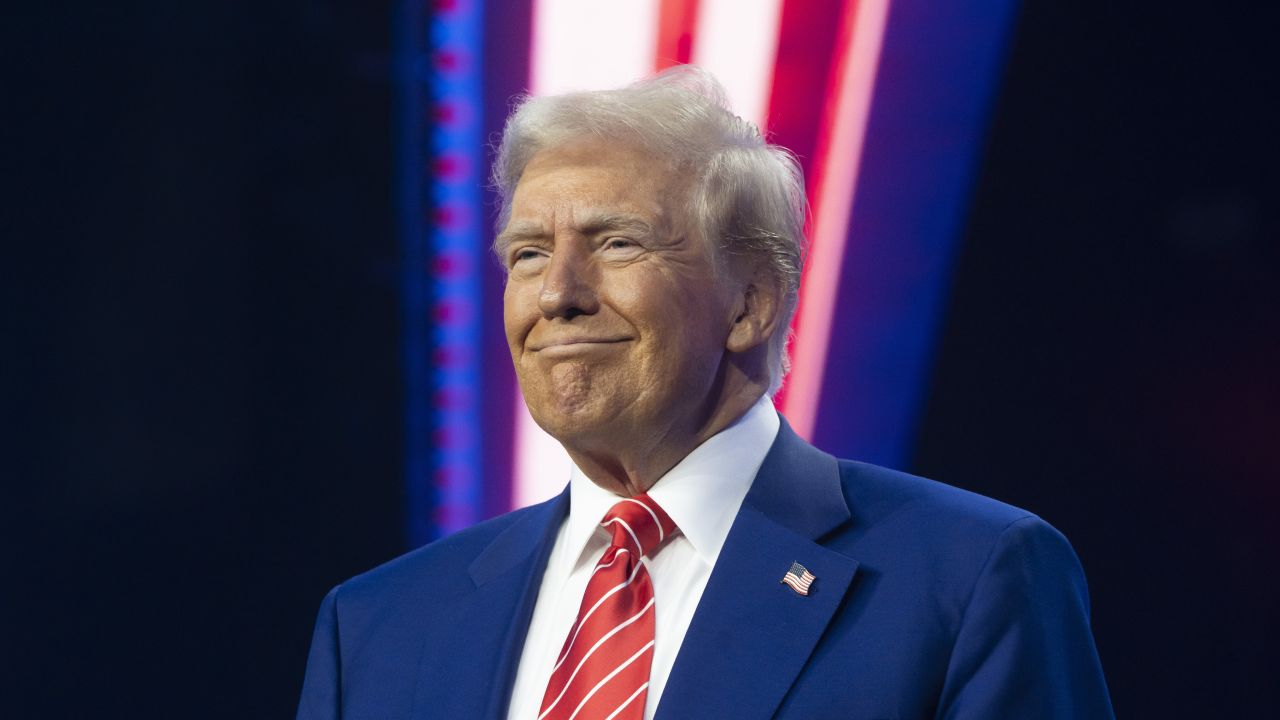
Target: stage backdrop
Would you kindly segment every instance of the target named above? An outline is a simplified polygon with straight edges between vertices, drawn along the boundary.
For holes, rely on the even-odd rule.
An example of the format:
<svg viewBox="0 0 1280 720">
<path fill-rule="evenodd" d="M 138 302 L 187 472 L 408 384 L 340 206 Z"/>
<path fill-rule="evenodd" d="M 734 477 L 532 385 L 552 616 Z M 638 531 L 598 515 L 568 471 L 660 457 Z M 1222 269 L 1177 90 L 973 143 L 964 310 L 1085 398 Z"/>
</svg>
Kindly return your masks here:
<svg viewBox="0 0 1280 720">
<path fill-rule="evenodd" d="M 890 464 L 1026 507 L 1065 531 L 1089 577 L 1095 635 L 1120 717 L 1269 717 L 1279 703 L 1280 379 L 1280 221 L 1273 7 L 1196 4 L 801 0 L 724 2 L 500 0 L 138 0 L 13 4 L 0 26 L 5 131 L 0 389 L 0 675 L 4 717 L 287 718 L 295 707 L 316 609 L 329 587 L 439 536 L 553 491 L 564 475 L 549 458 L 544 485 L 527 469 L 549 446 L 520 419 L 500 318 L 501 272 L 487 257 L 494 198 L 485 188 L 486 150 L 516 94 L 619 82 L 676 62 L 701 62 L 722 76 L 739 111 L 800 155 L 814 201 L 813 250 L 785 412 L 819 445 L 838 454 Z"/>
</svg>

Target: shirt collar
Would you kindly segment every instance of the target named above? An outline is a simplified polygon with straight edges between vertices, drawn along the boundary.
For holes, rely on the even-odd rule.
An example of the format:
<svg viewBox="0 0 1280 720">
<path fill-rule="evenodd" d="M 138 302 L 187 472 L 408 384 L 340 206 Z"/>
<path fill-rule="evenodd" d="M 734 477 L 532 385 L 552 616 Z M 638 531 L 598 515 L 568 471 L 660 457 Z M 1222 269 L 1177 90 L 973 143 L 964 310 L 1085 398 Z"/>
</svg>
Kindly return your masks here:
<svg viewBox="0 0 1280 720">
<path fill-rule="evenodd" d="M 701 444 L 656 482 L 648 493 L 669 515 L 703 561 L 713 567 L 737 512 L 778 432 L 780 421 L 771 399 L 764 396 L 735 422 Z M 574 464 L 570 481 L 570 508 L 565 539 L 570 558 L 579 562 L 600 521 L 620 497 L 596 485 Z"/>
</svg>

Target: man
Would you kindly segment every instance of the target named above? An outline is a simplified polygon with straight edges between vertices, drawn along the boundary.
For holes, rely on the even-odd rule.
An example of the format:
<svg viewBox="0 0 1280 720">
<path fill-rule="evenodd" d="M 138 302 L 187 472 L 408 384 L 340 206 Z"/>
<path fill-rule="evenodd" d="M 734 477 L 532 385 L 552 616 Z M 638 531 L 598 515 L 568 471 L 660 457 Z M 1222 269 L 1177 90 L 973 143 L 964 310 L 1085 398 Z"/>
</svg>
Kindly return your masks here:
<svg viewBox="0 0 1280 720">
<path fill-rule="evenodd" d="M 1091 635 L 1083 574 L 1065 538 L 1031 513 L 930 481 L 825 455 L 796 436 L 769 402 L 786 372 L 785 340 L 797 297 L 804 198 L 795 162 L 726 110 L 715 81 L 686 68 L 618 90 L 525 100 L 509 119 L 493 174 L 503 200 L 495 249 L 508 272 L 504 306 L 506 333 L 523 395 L 536 422 L 562 443 L 576 465 L 567 490 L 554 500 L 500 517 L 406 555 L 333 589 L 319 612 L 299 718 L 481 718 L 517 720 L 751 718 L 1106 718 L 1112 713 Z"/>
</svg>

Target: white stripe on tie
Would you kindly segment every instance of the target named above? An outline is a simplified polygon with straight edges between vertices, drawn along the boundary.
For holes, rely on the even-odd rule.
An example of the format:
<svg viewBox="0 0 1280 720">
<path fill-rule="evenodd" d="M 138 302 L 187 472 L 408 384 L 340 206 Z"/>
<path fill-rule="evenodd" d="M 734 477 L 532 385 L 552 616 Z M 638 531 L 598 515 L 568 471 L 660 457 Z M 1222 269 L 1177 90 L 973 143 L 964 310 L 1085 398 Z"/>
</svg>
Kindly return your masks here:
<svg viewBox="0 0 1280 720">
<path fill-rule="evenodd" d="M 595 694 L 610 680 L 633 662 L 654 645 L 654 641 L 651 640 L 634 655 L 612 671 L 595 686 L 583 699 L 567 720 L 573 720 L 578 714 L 590 699 Z"/>
<path fill-rule="evenodd" d="M 548 714 L 558 703 L 567 691 L 587 660 L 593 653 L 611 637 L 643 616 L 654 605 L 654 598 L 650 600 L 640 612 L 616 626 L 603 636 L 587 651 L 564 684 L 560 693 L 539 717 L 540 720 Z M 653 646 L 653 640 L 648 644 Z M 616 674 L 617 670 L 612 673 Z M 552 673 L 554 676 L 554 668 Z"/>
<path fill-rule="evenodd" d="M 554 673 L 567 657 L 568 653 L 586 621 L 607 599 L 629 585 L 635 578 L 642 564 L 638 563 L 626 581 L 610 589 L 592 606 L 590 610 L 578 620 L 572 636 L 559 657 L 557 663 L 551 672 Z M 619 552 L 629 552 L 624 549 L 620 549 Z"/>
<path fill-rule="evenodd" d="M 623 553 L 631 554 L 629 550 L 625 548 L 619 548 L 615 554 L 613 559 L 604 564 L 598 564 L 594 569 L 592 573 L 593 577 L 596 572 L 611 566 L 617 561 L 619 555 Z"/>
<path fill-rule="evenodd" d="M 612 720 L 620 713 L 638 696 L 648 688 L 650 682 L 645 682 L 626 700 L 608 716 L 603 720 Z"/>
<path fill-rule="evenodd" d="M 661 543 L 665 538 L 665 532 L 662 527 L 662 523 L 652 509 L 646 504 L 632 498 L 626 498 L 624 501 L 635 503 L 645 509 L 653 519 L 655 525 L 658 529 L 660 534 L 659 542 Z"/>
<path fill-rule="evenodd" d="M 606 522 L 601 524 L 601 527 L 605 527 L 614 522 L 618 522 L 624 527 L 635 543 L 636 548 L 643 556 L 644 552 L 644 547 L 640 544 L 636 535 L 627 523 L 620 518 L 615 517 Z"/>
</svg>

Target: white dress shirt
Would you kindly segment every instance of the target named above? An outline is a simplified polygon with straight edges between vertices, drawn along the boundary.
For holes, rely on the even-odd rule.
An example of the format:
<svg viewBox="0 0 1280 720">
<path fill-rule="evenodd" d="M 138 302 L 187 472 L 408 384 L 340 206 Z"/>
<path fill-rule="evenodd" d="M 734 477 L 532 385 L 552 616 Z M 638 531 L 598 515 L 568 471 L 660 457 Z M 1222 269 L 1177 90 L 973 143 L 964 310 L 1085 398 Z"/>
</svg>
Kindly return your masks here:
<svg viewBox="0 0 1280 720">
<path fill-rule="evenodd" d="M 652 579 L 655 597 L 655 642 L 644 718 L 652 720 L 682 642 L 736 514 L 781 425 L 772 401 L 765 395 L 737 421 L 699 446 L 654 484 L 647 494 L 663 508 L 682 531 L 643 561 Z M 609 546 L 610 534 L 598 525 L 620 497 L 594 484 L 575 465 L 570 478 L 570 513 L 559 529 L 543 578 L 520 660 L 507 716 L 508 720 L 536 720 L 554 662 L 576 618 L 592 569 Z"/>
</svg>

